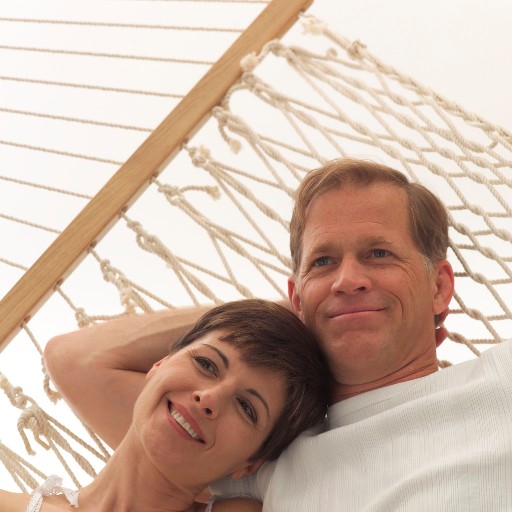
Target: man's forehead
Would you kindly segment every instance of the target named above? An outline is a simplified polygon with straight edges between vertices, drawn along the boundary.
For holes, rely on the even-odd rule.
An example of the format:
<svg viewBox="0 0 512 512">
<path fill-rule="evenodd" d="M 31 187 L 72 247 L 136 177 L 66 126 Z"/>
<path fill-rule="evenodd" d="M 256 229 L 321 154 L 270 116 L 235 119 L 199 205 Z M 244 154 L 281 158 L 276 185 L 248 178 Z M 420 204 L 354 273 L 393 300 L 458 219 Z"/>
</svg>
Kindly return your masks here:
<svg viewBox="0 0 512 512">
<path fill-rule="evenodd" d="M 303 244 L 308 245 L 322 245 L 337 242 L 340 237 L 350 237 L 352 241 L 358 240 L 362 242 L 373 244 L 396 243 L 410 238 L 409 214 L 406 197 L 402 190 L 384 183 L 379 192 L 369 187 L 355 187 L 332 190 L 318 196 L 310 203 L 305 220 Z"/>
<path fill-rule="evenodd" d="M 379 202 L 379 198 L 384 203 L 392 201 L 407 205 L 407 196 L 404 190 L 394 184 L 386 182 L 375 181 L 367 184 L 352 183 L 348 183 L 335 188 L 327 189 L 316 194 L 309 203 L 306 209 L 306 218 L 309 211 L 316 206 L 328 202 L 335 204 L 342 204 L 348 202 L 352 202 L 354 196 L 358 196 L 358 202 L 372 203 Z"/>
<path fill-rule="evenodd" d="M 384 183 L 376 183 L 371 186 L 346 186 L 324 192 L 316 196 L 309 204 L 306 210 L 305 221 L 305 228 L 310 224 L 324 224 L 350 222 L 350 223 L 367 222 L 385 222 L 387 217 L 396 217 L 407 221 L 409 217 L 408 201 L 405 193 L 401 188 Z"/>
</svg>

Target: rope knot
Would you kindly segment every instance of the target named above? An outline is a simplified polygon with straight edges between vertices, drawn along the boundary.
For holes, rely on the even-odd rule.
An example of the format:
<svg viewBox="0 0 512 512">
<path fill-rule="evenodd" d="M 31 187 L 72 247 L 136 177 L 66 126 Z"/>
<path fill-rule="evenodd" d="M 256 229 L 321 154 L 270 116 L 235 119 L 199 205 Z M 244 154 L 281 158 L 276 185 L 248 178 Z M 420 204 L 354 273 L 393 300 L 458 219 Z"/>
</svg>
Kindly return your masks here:
<svg viewBox="0 0 512 512">
<path fill-rule="evenodd" d="M 179 195 L 180 193 L 180 188 L 174 185 L 164 184 L 160 184 L 158 187 L 158 191 L 165 194 L 165 195 L 169 197 L 173 197 Z"/>
<path fill-rule="evenodd" d="M 85 327 L 91 324 L 93 322 L 92 321 L 83 308 L 77 308 L 75 312 L 75 318 L 77 322 L 78 327 L 81 328 Z"/>
<path fill-rule="evenodd" d="M 229 141 L 229 147 L 231 151 L 235 154 L 238 154 L 242 148 L 242 145 L 240 141 L 231 138 Z"/>
<path fill-rule="evenodd" d="M 127 283 L 125 278 L 122 275 L 120 278 L 120 283 L 119 290 L 121 305 L 124 306 L 126 313 L 136 313 L 136 303 L 134 302 L 133 291 L 132 287 Z"/>
<path fill-rule="evenodd" d="M 198 147 L 193 149 L 191 156 L 192 162 L 195 166 L 202 167 L 207 164 L 210 158 L 210 153 L 209 149 L 203 146 Z"/>
<path fill-rule="evenodd" d="M 46 433 L 46 429 L 47 423 L 46 418 L 43 411 L 36 405 L 32 405 L 22 411 L 18 420 L 18 429 L 28 430 L 32 431 L 35 437 L 38 437 Z"/>
<path fill-rule="evenodd" d="M 240 62 L 241 67 L 244 72 L 252 72 L 256 67 L 259 63 L 259 59 L 256 53 L 252 52 L 242 58 Z"/>
<path fill-rule="evenodd" d="M 107 282 L 111 282 L 115 277 L 115 274 L 109 260 L 102 260 L 100 264 L 100 267 L 103 274 L 104 278 Z"/>
<path fill-rule="evenodd" d="M 354 40 L 347 49 L 348 54 L 353 58 L 356 58 L 361 59 L 363 56 L 364 52 L 367 46 L 358 40 Z"/>
<path fill-rule="evenodd" d="M 228 135 L 226 131 L 229 123 L 235 117 L 230 111 L 220 107 L 213 108 L 213 114 L 216 119 L 218 123 L 218 128 L 221 135 L 224 140 L 228 145 L 229 149 L 235 154 L 238 154 L 242 148 L 242 143 L 238 140 L 234 139 Z M 241 81 L 243 82 L 246 76 L 255 76 L 251 73 L 243 73 Z M 210 155 L 209 150 L 208 152 L 208 158 Z"/>
<path fill-rule="evenodd" d="M 126 218 L 128 228 L 132 229 L 133 231 L 138 232 L 140 229 L 141 225 L 139 222 L 127 219 Z"/>
<path fill-rule="evenodd" d="M 174 185 L 164 184 L 158 183 L 158 191 L 164 194 L 169 203 L 174 206 L 178 205 L 182 197 L 182 192 L 179 187 Z M 138 234 L 142 229 L 142 226 L 139 225 L 137 230 Z"/>
<path fill-rule="evenodd" d="M 12 405 L 20 409 L 24 409 L 29 399 L 23 392 L 22 387 L 13 387 L 5 375 L 0 374 L 0 386 L 4 391 L 10 401 Z"/>
<path fill-rule="evenodd" d="M 314 35 L 323 35 L 326 25 L 326 24 L 318 19 L 312 16 L 302 16 L 301 21 L 303 28 L 303 33 Z"/>
<path fill-rule="evenodd" d="M 48 423 L 44 413 L 37 405 L 33 405 L 30 407 L 25 409 L 20 416 L 18 420 L 18 430 L 23 440 L 27 453 L 34 455 L 35 453 L 31 446 L 25 433 L 25 430 L 31 430 L 36 441 L 47 450 L 50 450 L 50 445 L 41 439 L 41 435 L 47 435 L 48 431 Z"/>
<path fill-rule="evenodd" d="M 227 118 L 228 114 L 225 108 L 219 107 L 221 106 L 217 106 L 212 109 L 212 115 L 221 123 L 226 123 Z"/>
<path fill-rule="evenodd" d="M 212 198 L 212 199 L 216 200 L 220 199 L 221 195 L 219 188 L 220 187 L 214 186 L 207 186 L 206 185 L 205 190 Z"/>
<path fill-rule="evenodd" d="M 338 54 L 335 48 L 329 48 L 326 52 L 326 56 L 331 59 L 334 59 L 338 57 Z"/>
<path fill-rule="evenodd" d="M 287 61 L 291 61 L 296 55 L 293 49 L 285 46 L 276 42 L 276 44 L 275 44 L 270 48 L 274 54 L 274 55 L 285 58 Z"/>
<path fill-rule="evenodd" d="M 249 89 L 250 90 L 255 90 L 257 85 L 258 83 L 259 85 L 259 81 L 254 74 L 250 73 L 244 73 L 241 78 L 241 82 L 246 85 Z"/>
</svg>

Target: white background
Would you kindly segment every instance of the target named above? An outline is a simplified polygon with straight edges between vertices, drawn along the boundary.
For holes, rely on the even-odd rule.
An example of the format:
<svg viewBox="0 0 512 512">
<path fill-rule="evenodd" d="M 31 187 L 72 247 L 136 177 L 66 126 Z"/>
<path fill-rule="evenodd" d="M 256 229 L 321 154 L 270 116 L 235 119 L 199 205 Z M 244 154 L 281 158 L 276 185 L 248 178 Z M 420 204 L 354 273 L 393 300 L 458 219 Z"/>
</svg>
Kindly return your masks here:
<svg viewBox="0 0 512 512">
<path fill-rule="evenodd" d="M 370 51 L 389 64 L 488 120 L 512 131 L 512 108 L 510 98 L 512 87 L 512 74 L 510 65 L 512 4 L 504 0 L 492 0 L 485 2 L 478 0 L 433 0 L 426 2 L 399 0 L 380 1 L 372 0 L 317 0 L 310 11 L 324 20 L 349 39 L 357 39 L 365 43 Z M 14 7 L 3 1 L 0 6 L 4 16 L 24 14 L 25 18 L 34 15 L 34 9 L 43 10 L 51 6 L 72 12 L 72 5 L 46 2 L 38 6 L 33 2 L 16 2 L 16 14 L 11 14 Z M 122 2 L 91 3 L 79 8 L 90 10 L 92 19 L 94 13 L 108 10 L 123 9 Z M 145 6 L 172 9 L 172 1 L 165 8 L 166 2 L 127 2 L 127 9 L 140 9 Z M 7 444 L 14 443 L 9 434 L 0 433 L 0 439 Z M 10 131 L 5 122 L 1 117 L 0 126 L 4 134 Z M 16 354 L 18 361 L 23 362 L 22 348 Z M 219 25 L 229 26 L 229 20 L 219 19 Z M 0 400 L 0 408 L 9 407 Z M 31 247 L 29 243 L 23 250 L 30 251 Z M 0 355 L 0 371 L 4 371 Z M 2 243 L 7 245 L 10 240 L 4 239 Z M 14 353 L 14 348 L 9 347 L 10 354 Z M 0 105 L 3 97 L 0 88 Z M 21 364 L 20 372 L 24 371 Z"/>
</svg>

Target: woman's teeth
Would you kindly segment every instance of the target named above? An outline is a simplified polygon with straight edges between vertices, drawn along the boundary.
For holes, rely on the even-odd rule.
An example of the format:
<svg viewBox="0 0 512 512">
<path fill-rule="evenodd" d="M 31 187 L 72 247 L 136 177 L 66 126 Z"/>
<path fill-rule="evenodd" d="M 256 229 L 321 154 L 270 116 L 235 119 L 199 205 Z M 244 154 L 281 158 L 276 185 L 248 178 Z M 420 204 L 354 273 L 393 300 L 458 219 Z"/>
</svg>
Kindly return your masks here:
<svg viewBox="0 0 512 512">
<path fill-rule="evenodd" d="M 198 435 L 193 428 L 184 418 L 179 412 L 172 408 L 172 405 L 169 401 L 169 406 L 170 414 L 181 427 L 193 438 L 199 441 L 204 442 Z"/>
</svg>

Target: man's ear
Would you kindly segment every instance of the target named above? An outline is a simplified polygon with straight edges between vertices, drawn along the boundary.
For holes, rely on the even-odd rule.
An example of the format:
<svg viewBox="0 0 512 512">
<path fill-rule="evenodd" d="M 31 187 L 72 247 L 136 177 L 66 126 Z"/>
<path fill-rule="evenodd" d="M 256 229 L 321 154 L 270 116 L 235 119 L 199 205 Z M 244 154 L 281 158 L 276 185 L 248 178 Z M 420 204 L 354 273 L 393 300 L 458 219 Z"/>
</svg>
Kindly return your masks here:
<svg viewBox="0 0 512 512">
<path fill-rule="evenodd" d="M 297 286 L 296 279 L 295 275 L 293 275 L 288 278 L 288 294 L 291 307 L 293 312 L 302 320 L 302 313 L 300 296 L 297 290 Z"/>
<path fill-rule="evenodd" d="M 234 480 L 237 480 L 247 476 L 253 473 L 258 470 L 265 461 L 264 459 L 259 459 L 253 462 L 250 462 L 244 467 L 232 473 L 230 477 Z"/>
<path fill-rule="evenodd" d="M 433 300 L 433 311 L 434 315 L 440 315 L 447 316 L 442 312 L 446 312 L 453 295 L 454 289 L 454 273 L 450 263 L 446 260 L 441 260 L 436 263 L 434 270 L 434 278 L 433 285 L 434 289 Z"/>
</svg>

